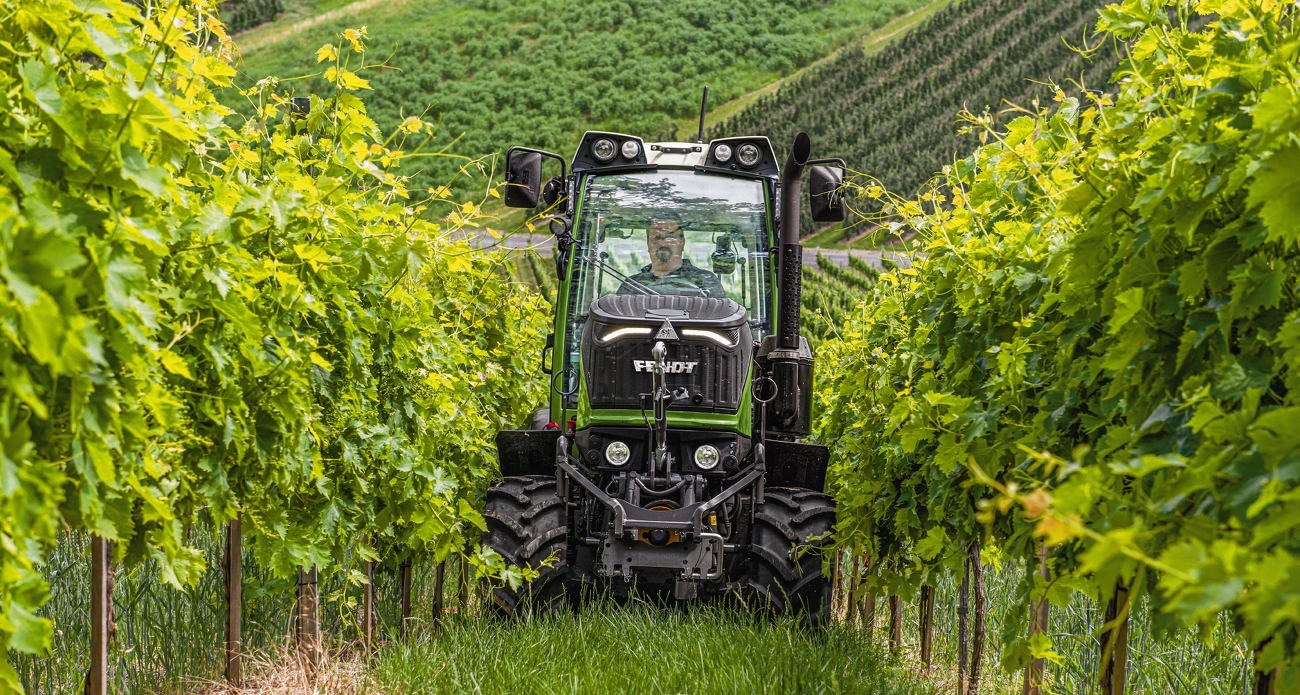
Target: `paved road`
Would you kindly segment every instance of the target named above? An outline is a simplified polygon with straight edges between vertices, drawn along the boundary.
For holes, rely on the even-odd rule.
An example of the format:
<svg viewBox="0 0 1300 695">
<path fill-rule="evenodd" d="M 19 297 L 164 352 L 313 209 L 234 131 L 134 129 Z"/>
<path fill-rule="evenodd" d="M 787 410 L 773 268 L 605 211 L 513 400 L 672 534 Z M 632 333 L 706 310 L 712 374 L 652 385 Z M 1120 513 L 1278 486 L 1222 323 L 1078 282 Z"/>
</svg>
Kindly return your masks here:
<svg viewBox="0 0 1300 695">
<path fill-rule="evenodd" d="M 850 255 L 866 261 L 871 265 L 879 270 L 883 267 L 881 262 L 882 256 L 899 265 L 909 265 L 905 258 L 893 251 L 835 249 L 803 247 L 803 262 L 805 266 L 816 267 L 819 253 L 841 268 L 848 265 Z"/>
<path fill-rule="evenodd" d="M 803 247 L 804 265 L 816 267 L 818 254 L 823 255 L 840 268 L 848 265 L 850 255 L 864 260 L 876 268 L 882 268 L 881 260 L 882 255 L 897 263 L 906 264 L 898 253 L 890 251 L 834 249 Z M 553 254 L 554 238 L 551 234 L 515 234 L 499 239 L 495 239 L 485 232 L 481 232 L 469 238 L 476 249 L 491 246 L 504 246 L 510 249 L 534 249 L 543 255 Z"/>
</svg>

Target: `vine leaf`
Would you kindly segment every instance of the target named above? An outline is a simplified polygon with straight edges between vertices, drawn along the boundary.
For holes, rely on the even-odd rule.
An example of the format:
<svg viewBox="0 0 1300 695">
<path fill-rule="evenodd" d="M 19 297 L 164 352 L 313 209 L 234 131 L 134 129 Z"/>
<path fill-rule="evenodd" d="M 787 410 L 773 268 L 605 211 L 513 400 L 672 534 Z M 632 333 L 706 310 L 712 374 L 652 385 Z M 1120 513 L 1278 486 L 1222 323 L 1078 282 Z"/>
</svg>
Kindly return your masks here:
<svg viewBox="0 0 1300 695">
<path fill-rule="evenodd" d="M 1250 187 L 1248 205 L 1261 206 L 1260 215 L 1269 229 L 1269 239 L 1293 243 L 1300 239 L 1300 145 L 1293 144 L 1273 154 L 1267 161 L 1263 169 L 1259 171 Z"/>
</svg>

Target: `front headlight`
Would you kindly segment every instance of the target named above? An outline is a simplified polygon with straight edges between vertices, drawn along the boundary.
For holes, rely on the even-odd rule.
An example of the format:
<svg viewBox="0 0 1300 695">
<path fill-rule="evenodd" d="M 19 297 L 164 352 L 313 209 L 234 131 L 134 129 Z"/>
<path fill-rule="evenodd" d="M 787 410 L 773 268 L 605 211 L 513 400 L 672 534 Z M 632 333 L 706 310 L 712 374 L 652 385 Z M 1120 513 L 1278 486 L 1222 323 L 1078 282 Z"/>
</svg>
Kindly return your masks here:
<svg viewBox="0 0 1300 695">
<path fill-rule="evenodd" d="M 613 466 L 621 466 L 627 463 L 630 458 L 630 448 L 624 443 L 620 441 L 613 441 L 606 447 L 605 452 L 606 458 Z"/>
<path fill-rule="evenodd" d="M 634 140 L 623 141 L 621 148 L 621 152 L 624 158 L 630 160 L 635 160 L 640 152 L 640 147 L 638 142 Z"/>
<path fill-rule="evenodd" d="M 759 148 L 755 145 L 750 143 L 745 143 L 740 146 L 737 151 L 738 162 L 745 167 L 752 167 L 758 163 L 761 155 Z"/>
<path fill-rule="evenodd" d="M 699 447 L 695 450 L 694 459 L 696 466 L 704 470 L 711 470 L 716 467 L 720 459 L 720 455 L 718 449 L 711 445 L 706 444 Z"/>
<path fill-rule="evenodd" d="M 719 163 L 725 163 L 731 160 L 732 150 L 730 146 L 726 144 L 719 144 L 714 149 L 714 158 Z"/>
<path fill-rule="evenodd" d="M 594 158 L 601 163 L 606 163 L 614 159 L 618 152 L 618 148 L 612 139 L 606 138 L 602 138 L 597 140 L 593 143 L 591 151 Z"/>
</svg>

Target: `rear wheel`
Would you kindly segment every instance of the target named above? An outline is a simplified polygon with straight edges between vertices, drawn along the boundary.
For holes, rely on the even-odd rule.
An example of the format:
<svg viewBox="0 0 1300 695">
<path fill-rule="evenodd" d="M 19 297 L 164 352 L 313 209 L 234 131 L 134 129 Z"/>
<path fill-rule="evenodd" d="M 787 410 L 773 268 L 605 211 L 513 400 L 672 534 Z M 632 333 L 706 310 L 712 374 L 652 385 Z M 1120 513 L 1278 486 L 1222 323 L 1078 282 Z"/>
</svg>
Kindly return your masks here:
<svg viewBox="0 0 1300 695">
<path fill-rule="evenodd" d="M 505 558 L 509 564 L 537 569 L 539 576 L 516 591 L 507 586 L 492 588 L 493 602 L 498 612 L 507 616 L 514 616 L 527 611 L 542 614 L 564 609 L 567 605 L 566 581 L 567 567 L 565 550 L 567 538 L 566 507 L 563 499 L 557 495 L 555 478 L 547 476 L 521 476 L 507 478 L 488 490 L 484 516 L 488 527 L 485 543 Z M 555 558 L 548 566 L 543 566 L 548 558 Z"/>
<path fill-rule="evenodd" d="M 822 574 L 823 547 L 830 547 L 832 542 L 829 536 L 835 522 L 835 508 L 833 498 L 826 494 L 800 488 L 767 488 L 764 503 L 755 513 L 749 555 L 749 572 L 743 585 L 753 594 L 757 594 L 776 614 L 799 614 L 805 625 L 814 626 L 822 624 L 830 615 L 831 584 Z"/>
</svg>

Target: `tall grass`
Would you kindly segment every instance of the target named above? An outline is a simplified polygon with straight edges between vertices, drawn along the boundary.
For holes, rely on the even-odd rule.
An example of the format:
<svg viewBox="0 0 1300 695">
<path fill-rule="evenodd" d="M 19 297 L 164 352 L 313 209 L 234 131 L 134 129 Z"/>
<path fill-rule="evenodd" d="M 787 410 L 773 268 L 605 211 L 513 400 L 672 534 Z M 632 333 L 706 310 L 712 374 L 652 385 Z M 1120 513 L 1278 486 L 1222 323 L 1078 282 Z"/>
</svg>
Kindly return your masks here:
<svg viewBox="0 0 1300 695">
<path fill-rule="evenodd" d="M 475 588 L 469 606 L 460 605 L 458 563 L 448 562 L 443 629 L 431 626 L 435 564 L 431 561 L 415 562 L 409 639 L 400 641 L 397 566 L 380 566 L 376 573 L 377 610 L 383 642 L 369 672 L 375 688 L 389 693 L 532 692 L 637 693 L 754 692 L 934 693 L 954 691 L 957 631 L 957 577 L 948 576 L 936 586 L 935 665 L 927 676 L 918 675 L 918 613 L 915 600 L 904 601 L 904 643 L 896 657 L 886 649 L 888 602 L 878 599 L 873 641 L 854 625 L 837 624 L 822 632 L 803 632 L 788 621 L 771 622 L 716 605 L 677 611 L 635 602 L 623 609 L 597 602 L 578 615 L 508 624 L 483 615 L 483 594 Z M 209 529 L 197 528 L 192 541 L 206 552 L 208 569 L 196 587 L 181 593 L 163 585 L 151 563 L 118 573 L 114 605 L 118 629 L 112 652 L 114 693 L 169 694 L 192 691 L 196 682 L 220 680 L 223 638 L 221 543 Z M 1129 693 L 1236 695 L 1248 691 L 1250 654 L 1225 623 L 1208 635 L 1159 631 L 1148 604 L 1136 606 L 1130 630 Z M 89 613 L 88 538 L 73 534 L 60 543 L 44 570 L 54 596 L 43 612 L 56 626 L 53 652 L 47 657 L 18 656 L 15 664 L 29 693 L 55 695 L 80 692 L 87 662 Z M 1063 662 L 1047 666 L 1049 692 L 1094 694 L 1101 610 L 1081 596 L 1064 609 L 1052 609 L 1050 633 Z M 246 555 L 244 625 L 246 647 L 272 661 L 291 643 L 295 583 L 266 577 Z M 1005 639 L 1023 633 L 1026 617 L 1010 609 L 1023 589 L 1024 567 L 989 567 L 987 582 L 989 613 L 982 694 L 1018 694 L 1022 676 L 998 668 Z M 361 590 L 337 573 L 321 583 L 322 628 L 332 650 L 347 655 L 359 637 L 357 614 Z"/>
<path fill-rule="evenodd" d="M 823 631 L 802 631 L 794 620 L 769 621 L 733 608 L 716 605 L 677 609 L 633 601 L 622 607 L 602 602 L 587 606 L 580 614 L 525 620 L 512 624 L 489 618 L 477 617 L 451 623 L 447 628 L 408 642 L 388 645 L 372 664 L 371 677 L 382 692 L 422 695 L 461 693 L 588 693 L 592 694 L 759 693 L 831 693 L 920 694 L 941 692 L 847 626 L 837 625 Z"/>
<path fill-rule="evenodd" d="M 1251 655 L 1246 644 L 1238 639 L 1225 617 L 1211 634 L 1201 636 L 1191 631 L 1161 631 L 1148 602 L 1140 601 L 1133 610 L 1129 633 L 1128 694 L 1133 695 L 1239 695 L 1250 692 Z M 1075 695 L 1100 694 L 1097 671 L 1101 648 L 1098 632 L 1103 623 L 1103 609 L 1086 597 L 1076 595 L 1068 606 L 1052 608 L 1048 632 L 1062 661 L 1046 664 L 1045 685 L 1048 692 Z M 1000 668 L 1002 651 L 1011 639 L 1026 634 L 1029 616 L 1013 609 L 1025 589 L 1025 568 L 1008 564 L 986 567 L 987 641 L 982 666 L 982 693 L 1021 693 L 1023 671 L 1007 672 Z M 934 658 L 940 665 L 933 674 L 937 679 L 954 681 L 958 649 L 958 593 L 960 578 L 949 574 L 936 585 Z M 915 655 L 919 650 L 919 605 L 915 600 L 903 602 L 904 638 L 903 653 Z M 887 640 L 889 614 L 886 600 L 876 600 L 875 639 Z M 974 604 L 972 588 L 971 609 L 972 627 Z"/>
<path fill-rule="evenodd" d="M 112 692 L 128 695 L 166 695 L 189 692 L 195 683 L 221 679 L 224 638 L 224 581 L 220 566 L 224 543 L 210 528 L 195 527 L 190 543 L 204 551 L 207 569 L 196 586 L 182 593 L 163 583 L 153 562 L 115 572 L 114 615 L 117 628 L 110 652 Z M 76 532 L 63 538 L 42 570 L 52 589 L 52 597 L 40 613 L 53 621 L 55 632 L 49 656 L 15 655 L 14 664 L 29 695 L 64 695 L 81 692 L 89 658 L 90 588 L 89 537 Z M 264 661 L 273 658 L 292 642 L 296 581 L 270 577 L 256 565 L 247 546 L 244 555 L 243 611 L 242 632 L 246 649 Z M 322 633 L 333 651 L 346 651 L 359 639 L 360 586 L 345 580 L 345 571 L 326 577 L 320 584 Z M 376 571 L 377 611 L 381 631 L 396 636 L 400 619 L 397 595 L 397 568 L 381 566 Z M 413 605 L 428 613 L 432 605 L 434 564 L 427 562 L 414 564 Z M 448 601 L 455 602 L 458 576 L 454 562 L 446 580 Z M 343 566 L 357 570 L 355 558 L 346 557 Z M 460 608 L 452 604 L 449 609 L 453 614 Z"/>
</svg>

